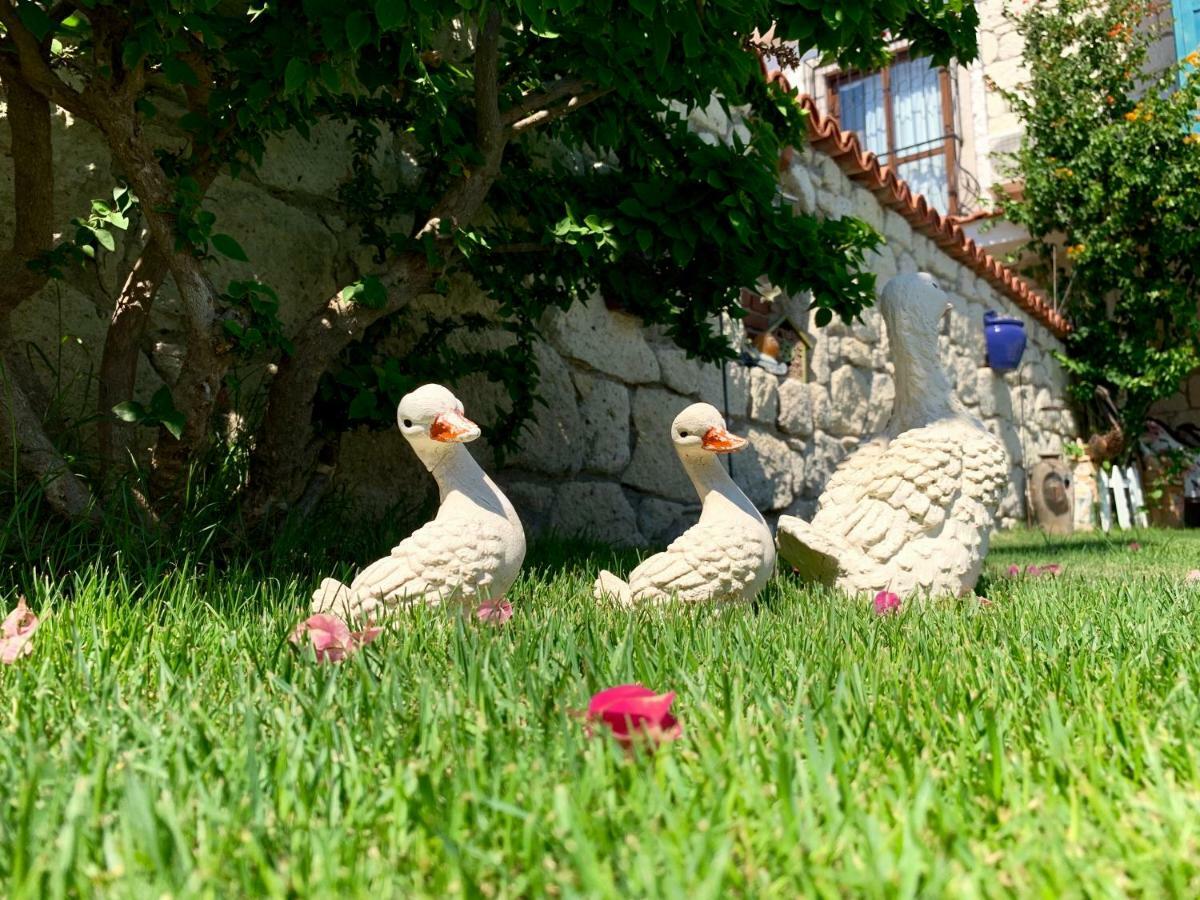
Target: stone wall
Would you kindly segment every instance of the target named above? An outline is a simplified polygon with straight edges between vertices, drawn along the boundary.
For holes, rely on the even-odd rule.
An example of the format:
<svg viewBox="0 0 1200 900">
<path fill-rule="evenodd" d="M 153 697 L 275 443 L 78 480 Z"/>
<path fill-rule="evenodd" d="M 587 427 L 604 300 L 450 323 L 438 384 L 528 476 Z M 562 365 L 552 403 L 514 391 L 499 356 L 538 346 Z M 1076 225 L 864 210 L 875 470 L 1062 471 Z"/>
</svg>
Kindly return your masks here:
<svg viewBox="0 0 1200 900">
<path fill-rule="evenodd" d="M 616 543 L 663 544 L 694 520 L 698 507 L 694 491 L 680 468 L 668 436 L 669 422 L 688 404 L 702 399 L 726 411 L 733 430 L 750 438 L 750 448 L 732 458 L 734 476 L 758 506 L 773 517 L 784 512 L 808 517 L 831 471 L 862 439 L 884 427 L 895 394 L 886 333 L 874 309 L 849 327 L 837 321 L 815 332 L 807 377 L 777 377 L 760 368 L 731 363 L 723 367 L 698 363 L 631 316 L 609 311 L 599 300 L 546 316 L 539 356 L 545 401 L 520 453 L 497 475 L 531 528 L 585 534 Z M 888 241 L 869 261 L 879 288 L 895 273 L 922 270 L 937 275 L 954 304 L 941 343 L 946 364 L 961 401 L 1006 444 L 1013 477 L 999 514 L 1002 526 L 1024 518 L 1024 469 L 1044 453 L 1061 454 L 1063 440 L 1077 434 L 1073 414 L 1065 408 L 1066 375 L 1054 356 L 1063 346 L 1046 328 L 912 227 L 898 214 L 880 206 L 871 192 L 848 178 L 832 159 L 809 147 L 794 154 L 781 185 L 798 210 L 827 216 L 856 215 L 876 227 Z M 1020 370 L 1000 377 L 986 367 L 981 317 L 988 308 L 1023 319 L 1030 339 Z M 362 435 L 350 439 L 353 457 L 381 460 L 405 455 L 400 436 Z M 475 383 L 460 387 L 469 412 L 486 419 L 505 405 L 493 386 Z M 723 117 L 693 113 L 692 125 L 721 139 L 733 126 Z M 340 480 L 351 491 L 363 483 L 361 471 L 343 464 Z M 392 449 L 386 455 L 361 450 L 382 440 Z M 732 340 L 739 340 L 736 323 L 725 323 Z"/>
<path fill-rule="evenodd" d="M 830 472 L 862 439 L 884 425 L 894 392 L 886 335 L 875 311 L 849 327 L 836 323 L 810 334 L 815 339 L 807 377 L 782 378 L 738 364 L 701 365 L 637 320 L 595 302 L 546 316 L 538 355 L 545 401 L 518 451 L 497 475 L 532 529 L 586 534 L 617 543 L 654 544 L 669 540 L 693 519 L 698 504 L 667 439 L 669 422 L 686 404 L 701 399 L 726 410 L 734 430 L 748 436 L 752 446 L 732 459 L 735 477 L 764 512 L 809 515 Z M 829 216 L 858 215 L 885 235 L 888 243 L 870 259 L 880 287 L 896 272 L 925 270 L 937 275 L 953 298 L 954 310 L 942 341 L 945 359 L 961 398 L 1007 444 L 1014 476 L 1000 515 L 1005 525 L 1023 518 L 1023 462 L 1041 451 L 1056 452 L 1076 428 L 1063 403 L 1065 376 L 1052 354 L 1062 347 L 1053 335 L 971 270 L 956 261 L 843 173 L 832 159 L 807 147 L 794 153 L 781 185 L 798 210 Z M 349 165 L 345 136 L 332 125 L 307 141 L 276 143 L 254 180 L 218 179 L 210 196 L 222 225 L 250 253 L 251 266 L 225 262 L 217 277 L 259 277 L 280 291 L 285 323 L 295 323 L 368 263 L 332 198 Z M 47 371 L 84 412 L 94 400 L 93 382 L 122 247 L 95 272 L 70 284 L 52 284 L 17 313 L 18 336 L 41 349 L 29 358 L 48 360 Z M 335 481 L 365 512 L 416 518 L 433 505 L 432 485 L 397 431 L 347 434 Z M 110 165 L 94 135 L 61 114 L 55 132 L 60 222 L 86 211 L 89 198 L 103 196 L 112 184 Z M 985 367 L 981 315 L 989 307 L 1024 319 L 1031 339 L 1021 371 L 999 378 Z M 157 374 L 178 366 L 178 315 L 169 286 L 155 309 L 149 365 L 142 365 L 138 394 L 144 401 L 161 383 Z M 470 413 L 484 423 L 504 413 L 506 400 L 495 386 L 478 377 L 456 386 Z M 416 312 L 494 311 L 495 305 L 468 282 L 459 282 L 449 295 L 418 302 Z M 695 128 L 717 141 L 739 126 L 714 106 L 690 117 Z M 0 227 L 12 223 L 7 153 L 0 158 Z M 382 171 L 396 171 L 405 165 L 399 142 L 379 159 Z M 497 334 L 457 336 L 463 342 L 504 339 Z M 0 150 L 11 140 L 0 109 Z M 485 441 L 473 446 L 485 463 L 492 458 Z M 725 323 L 732 340 L 740 339 L 734 323 Z M 256 372 L 241 373 L 253 385 Z"/>
</svg>

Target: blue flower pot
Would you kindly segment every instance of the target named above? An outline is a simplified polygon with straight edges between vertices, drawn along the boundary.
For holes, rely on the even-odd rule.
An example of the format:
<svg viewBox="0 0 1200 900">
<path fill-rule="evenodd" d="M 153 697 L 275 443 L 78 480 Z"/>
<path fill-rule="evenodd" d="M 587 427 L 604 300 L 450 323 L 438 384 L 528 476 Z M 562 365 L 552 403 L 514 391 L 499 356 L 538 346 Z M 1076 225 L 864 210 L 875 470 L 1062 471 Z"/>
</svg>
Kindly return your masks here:
<svg viewBox="0 0 1200 900">
<path fill-rule="evenodd" d="M 988 365 L 995 371 L 1001 373 L 1015 370 L 1019 365 L 1026 345 L 1027 337 L 1022 320 L 1004 316 L 989 310 L 984 313 L 984 327 Z"/>
</svg>

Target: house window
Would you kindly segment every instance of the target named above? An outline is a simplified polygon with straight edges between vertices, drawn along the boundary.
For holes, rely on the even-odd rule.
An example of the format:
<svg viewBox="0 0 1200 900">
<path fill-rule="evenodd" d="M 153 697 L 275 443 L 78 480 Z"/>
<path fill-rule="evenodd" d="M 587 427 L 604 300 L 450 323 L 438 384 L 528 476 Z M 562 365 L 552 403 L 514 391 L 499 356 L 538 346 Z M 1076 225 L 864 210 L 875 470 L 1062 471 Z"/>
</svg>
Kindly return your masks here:
<svg viewBox="0 0 1200 900">
<path fill-rule="evenodd" d="M 855 132 L 864 147 L 874 152 L 884 164 L 891 166 L 915 193 L 922 194 L 938 210 L 951 214 L 960 213 L 957 158 L 958 152 L 952 85 L 948 70 L 932 66 L 927 58 L 900 58 L 881 71 L 870 73 L 841 73 L 830 77 L 828 83 L 832 111 L 844 129 Z"/>
</svg>

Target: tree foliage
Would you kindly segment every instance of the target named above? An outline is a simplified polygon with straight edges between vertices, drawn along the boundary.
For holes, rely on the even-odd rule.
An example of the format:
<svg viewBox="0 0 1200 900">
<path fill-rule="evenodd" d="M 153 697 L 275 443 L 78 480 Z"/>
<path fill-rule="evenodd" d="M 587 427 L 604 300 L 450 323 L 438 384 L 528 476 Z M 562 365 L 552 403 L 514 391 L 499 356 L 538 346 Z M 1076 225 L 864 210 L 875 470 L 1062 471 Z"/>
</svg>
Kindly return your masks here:
<svg viewBox="0 0 1200 900">
<path fill-rule="evenodd" d="M 1078 398 L 1087 404 L 1100 386 L 1117 396 L 1127 433 L 1137 434 L 1151 404 L 1176 392 L 1186 376 L 1200 364 L 1200 283 L 1200 134 L 1199 53 L 1160 73 L 1147 75 L 1148 49 L 1162 27 L 1154 5 L 1115 0 L 1099 5 L 1083 0 L 1061 0 L 1056 4 L 1035 4 L 1012 16 L 1024 41 L 1029 81 L 1005 95 L 1024 122 L 1024 137 L 1011 165 L 1024 184 L 1022 195 L 1003 204 L 1005 215 L 1038 238 L 1030 245 L 1047 267 L 1054 264 L 1052 245 L 1041 237 L 1062 238 L 1057 258 L 1066 312 L 1075 326 L 1064 363 L 1073 376 Z"/>
<path fill-rule="evenodd" d="M 975 8 L 964 0 L 878 0 L 850 5 L 756 0 L 562 0 L 287 0 L 249 4 L 225 0 L 0 0 L 0 70 L 18 146 L 29 132 L 40 142 L 15 159 L 19 238 L 0 262 L 22 272 L 22 283 L 1 284 L 3 309 L 12 309 L 44 283 L 115 249 L 117 232 L 146 232 L 111 316 L 100 372 L 100 448 L 109 462 L 121 462 L 129 421 L 160 425 L 153 457 L 153 492 L 167 498 L 212 442 L 228 381 L 240 360 L 267 360 L 272 372 L 254 429 L 249 502 L 256 512 L 297 497 L 328 439 L 349 421 L 389 420 L 395 396 L 428 373 L 430 353 L 389 356 L 384 349 L 417 295 L 445 291 L 453 275 L 470 275 L 496 299 L 513 340 L 506 350 L 440 359 L 440 372 L 484 371 L 510 388 L 516 422 L 532 408 L 536 377 L 532 352 L 540 314 L 595 292 L 664 329 L 688 351 L 712 360 L 728 352 L 712 331 L 715 314 L 736 311 L 737 290 L 764 275 L 786 291 L 810 290 L 821 315 L 854 316 L 872 300 L 872 278 L 858 267 L 877 237 L 859 220 L 799 217 L 779 202 L 775 179 L 781 149 L 804 138 L 804 119 L 795 104 L 763 79 L 749 40 L 755 29 L 776 22 L 775 37 L 858 66 L 882 61 L 888 34 L 909 37 L 918 51 L 940 60 L 974 57 Z M 271 137 L 310 131 L 329 119 L 351 125 L 355 166 L 336 199 L 374 260 L 336 295 L 279 298 L 271 286 L 246 280 L 214 285 L 213 259 L 247 259 L 206 196 L 216 176 L 240 177 L 261 165 Z M 105 137 L 121 182 L 56 245 L 44 220 L 54 177 L 41 133 L 23 130 L 48 118 L 50 103 L 64 108 Z M 159 284 L 169 277 L 178 291 L 188 345 L 182 371 L 149 406 L 130 404 L 142 339 Z M 708 144 L 687 127 L 687 112 L 714 102 L 739 113 L 745 127 L 730 144 Z M 401 135 L 412 163 L 402 173 L 379 172 L 376 148 Z M 300 327 L 284 330 L 275 312 L 283 301 L 306 312 Z M 165 146 L 148 138 L 150 123 L 179 137 Z M 478 323 L 447 318 L 434 324 L 440 333 Z"/>
</svg>

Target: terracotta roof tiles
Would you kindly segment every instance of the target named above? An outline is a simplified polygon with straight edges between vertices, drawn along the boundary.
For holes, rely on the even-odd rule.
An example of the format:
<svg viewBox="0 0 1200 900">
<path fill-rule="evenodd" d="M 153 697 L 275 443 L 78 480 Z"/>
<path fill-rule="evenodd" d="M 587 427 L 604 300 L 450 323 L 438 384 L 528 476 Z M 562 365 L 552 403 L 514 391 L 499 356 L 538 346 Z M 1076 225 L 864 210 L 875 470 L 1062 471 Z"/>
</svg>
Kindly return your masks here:
<svg viewBox="0 0 1200 900">
<path fill-rule="evenodd" d="M 969 268 L 1061 339 L 1071 331 L 1070 323 L 1044 301 L 1025 281 L 966 236 L 955 217 L 944 216 L 931 206 L 923 195 L 914 194 L 907 183 L 898 177 L 893 169 L 880 164 L 874 153 L 862 149 L 856 135 L 843 130 L 835 119 L 822 113 L 811 96 L 799 95 L 796 100 L 807 113 L 810 141 L 816 149 L 830 156 L 845 174 L 871 191 L 882 205 L 893 210 L 906 219 L 916 231 L 930 238 L 946 253 Z M 791 90 L 786 77 L 779 71 L 767 74 L 767 79 Z"/>
</svg>

